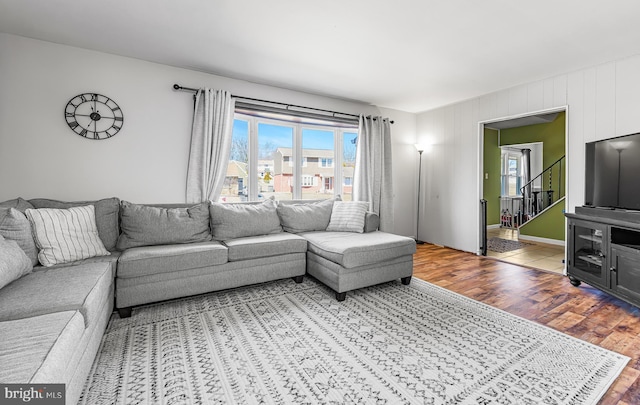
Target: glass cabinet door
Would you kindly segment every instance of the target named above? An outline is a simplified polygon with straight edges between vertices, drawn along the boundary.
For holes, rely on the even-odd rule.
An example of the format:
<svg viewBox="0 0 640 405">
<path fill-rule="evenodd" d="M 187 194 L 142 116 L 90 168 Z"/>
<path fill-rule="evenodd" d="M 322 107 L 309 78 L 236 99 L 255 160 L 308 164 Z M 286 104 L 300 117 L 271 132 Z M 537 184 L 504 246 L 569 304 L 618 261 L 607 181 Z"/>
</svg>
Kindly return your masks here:
<svg viewBox="0 0 640 405">
<path fill-rule="evenodd" d="M 608 288 L 606 272 L 607 267 L 606 260 L 606 245 L 608 242 L 607 227 L 600 224 L 576 220 L 569 223 L 569 230 L 572 234 L 570 250 L 569 274 L 573 275 L 579 279 L 588 283 L 594 283 Z"/>
</svg>

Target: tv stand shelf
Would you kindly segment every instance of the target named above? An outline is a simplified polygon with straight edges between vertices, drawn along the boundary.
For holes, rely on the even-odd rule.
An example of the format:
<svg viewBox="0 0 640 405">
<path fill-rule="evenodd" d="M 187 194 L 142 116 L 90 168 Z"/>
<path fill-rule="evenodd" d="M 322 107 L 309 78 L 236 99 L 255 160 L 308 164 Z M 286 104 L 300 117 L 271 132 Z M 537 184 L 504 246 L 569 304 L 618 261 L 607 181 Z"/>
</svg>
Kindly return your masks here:
<svg viewBox="0 0 640 405">
<path fill-rule="evenodd" d="M 584 282 L 634 305 L 640 307 L 640 212 L 636 211 L 616 210 L 591 207 L 576 207 L 575 215 L 570 213 L 565 214 L 568 220 L 567 238 L 568 242 L 567 257 L 567 273 L 570 281 L 575 287 Z"/>
</svg>

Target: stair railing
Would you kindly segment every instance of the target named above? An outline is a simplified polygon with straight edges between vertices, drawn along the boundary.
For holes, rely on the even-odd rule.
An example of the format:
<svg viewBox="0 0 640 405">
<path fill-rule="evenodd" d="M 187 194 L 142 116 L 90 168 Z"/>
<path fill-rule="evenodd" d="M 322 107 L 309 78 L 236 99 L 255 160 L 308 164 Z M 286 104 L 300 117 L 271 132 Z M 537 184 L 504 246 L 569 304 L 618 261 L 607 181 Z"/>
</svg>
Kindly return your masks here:
<svg viewBox="0 0 640 405">
<path fill-rule="evenodd" d="M 523 208 L 521 224 L 531 219 L 563 197 L 565 196 L 566 190 L 563 175 L 566 169 L 565 156 L 563 156 L 556 161 L 531 180 L 520 189 L 523 199 Z M 535 183 L 540 182 L 540 190 L 532 190 Z"/>
</svg>

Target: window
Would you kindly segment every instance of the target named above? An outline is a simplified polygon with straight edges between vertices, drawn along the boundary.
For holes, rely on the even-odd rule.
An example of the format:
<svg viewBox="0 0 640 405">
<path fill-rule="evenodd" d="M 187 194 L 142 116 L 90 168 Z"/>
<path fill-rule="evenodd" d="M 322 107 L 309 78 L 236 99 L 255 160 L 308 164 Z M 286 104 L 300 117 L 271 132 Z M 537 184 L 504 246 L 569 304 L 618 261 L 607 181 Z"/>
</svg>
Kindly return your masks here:
<svg viewBox="0 0 640 405">
<path fill-rule="evenodd" d="M 345 124 L 321 120 L 287 116 L 281 114 L 256 112 L 243 109 L 236 112 L 233 130 L 231 153 L 224 187 L 220 200 L 225 201 L 238 201 L 259 200 L 273 197 L 277 200 L 296 199 L 315 199 L 332 198 L 336 195 L 341 195 L 343 200 L 351 200 L 351 181 L 353 174 L 357 133 L 356 124 Z"/>
<path fill-rule="evenodd" d="M 248 168 L 249 158 L 248 140 L 249 130 L 249 121 L 236 119 L 234 122 L 232 142 L 229 162 L 227 166 L 227 172 L 220 198 L 221 201 L 230 202 L 235 202 L 242 201 L 247 199 Z"/>
<path fill-rule="evenodd" d="M 521 169 L 522 155 L 520 152 L 516 152 L 509 150 L 505 150 L 502 155 L 501 172 L 502 170 L 501 183 L 501 195 L 506 196 L 513 197 L 521 195 L 522 177 Z"/>
<path fill-rule="evenodd" d="M 342 198 L 343 201 L 348 201 L 352 200 L 352 181 L 354 174 L 355 162 L 356 156 L 357 134 L 356 132 L 344 132 L 342 135 L 342 173 L 343 177 Z"/>
<path fill-rule="evenodd" d="M 302 186 L 305 187 L 309 187 L 314 185 L 315 176 L 305 175 L 303 175 L 302 178 Z"/>
<path fill-rule="evenodd" d="M 330 168 L 333 167 L 333 159 L 329 158 L 321 158 L 320 161 L 320 167 L 326 168 Z"/>
</svg>

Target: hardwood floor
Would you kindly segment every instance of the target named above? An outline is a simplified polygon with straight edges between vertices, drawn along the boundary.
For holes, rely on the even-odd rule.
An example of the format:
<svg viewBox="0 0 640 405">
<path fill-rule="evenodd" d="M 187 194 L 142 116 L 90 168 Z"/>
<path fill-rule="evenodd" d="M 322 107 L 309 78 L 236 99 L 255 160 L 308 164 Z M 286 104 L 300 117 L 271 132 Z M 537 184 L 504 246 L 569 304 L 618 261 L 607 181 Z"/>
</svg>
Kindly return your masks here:
<svg viewBox="0 0 640 405">
<path fill-rule="evenodd" d="M 428 244 L 417 245 L 418 250 L 414 257 L 414 276 L 434 284 L 511 313 L 632 358 L 599 404 L 618 404 L 625 405 L 640 404 L 640 309 L 606 294 L 583 283 L 580 287 L 573 287 L 563 275 L 523 267 L 470 253 Z"/>
</svg>

